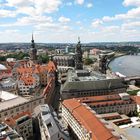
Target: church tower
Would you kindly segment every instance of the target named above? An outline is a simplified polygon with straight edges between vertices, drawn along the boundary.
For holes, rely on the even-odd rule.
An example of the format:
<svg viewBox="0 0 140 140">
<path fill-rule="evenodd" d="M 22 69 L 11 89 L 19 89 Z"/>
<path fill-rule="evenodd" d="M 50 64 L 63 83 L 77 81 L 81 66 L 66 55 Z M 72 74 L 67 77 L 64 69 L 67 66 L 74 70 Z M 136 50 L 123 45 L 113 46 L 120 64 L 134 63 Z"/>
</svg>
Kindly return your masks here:
<svg viewBox="0 0 140 140">
<path fill-rule="evenodd" d="M 32 33 L 32 37 L 30 51 L 30 56 L 31 60 L 36 61 L 37 59 L 37 49 L 35 48 L 34 37 L 33 39 L 33 35 Z"/>
<path fill-rule="evenodd" d="M 75 52 L 75 69 L 78 70 L 82 70 L 83 68 L 82 53 L 83 55 L 81 47 L 80 39 L 78 36 L 78 44 L 76 45 Z"/>
</svg>

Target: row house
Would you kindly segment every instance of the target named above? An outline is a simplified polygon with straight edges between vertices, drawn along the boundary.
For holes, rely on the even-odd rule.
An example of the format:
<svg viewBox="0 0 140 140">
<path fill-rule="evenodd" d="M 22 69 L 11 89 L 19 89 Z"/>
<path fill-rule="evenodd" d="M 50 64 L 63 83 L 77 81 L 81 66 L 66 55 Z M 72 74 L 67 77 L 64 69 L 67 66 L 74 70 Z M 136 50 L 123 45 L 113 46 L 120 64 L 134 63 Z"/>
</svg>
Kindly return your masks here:
<svg viewBox="0 0 140 140">
<path fill-rule="evenodd" d="M 50 62 L 46 65 L 43 65 L 35 64 L 31 66 L 30 67 L 26 65 L 27 66 L 21 66 L 16 69 L 16 71 L 17 75 L 21 76 L 22 75 L 31 74 L 29 75 L 35 74 L 39 76 L 40 83 L 42 86 L 46 86 L 49 80 L 50 76 L 52 77 L 55 76 L 56 68 L 55 64 L 51 61 L 48 61 Z"/>
<path fill-rule="evenodd" d="M 28 95 L 32 93 L 33 92 L 35 92 L 35 88 L 39 86 L 40 85 L 39 76 L 35 74 L 31 75 L 23 75 L 19 78 L 18 83 L 18 88 L 21 95 Z"/>
</svg>

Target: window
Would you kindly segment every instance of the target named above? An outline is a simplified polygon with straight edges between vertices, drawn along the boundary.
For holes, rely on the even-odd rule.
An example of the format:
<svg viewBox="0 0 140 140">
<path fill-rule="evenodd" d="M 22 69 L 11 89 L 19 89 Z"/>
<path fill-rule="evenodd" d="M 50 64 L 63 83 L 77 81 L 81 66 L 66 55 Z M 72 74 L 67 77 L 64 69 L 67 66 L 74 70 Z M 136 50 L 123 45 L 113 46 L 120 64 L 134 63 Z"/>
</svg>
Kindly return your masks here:
<svg viewBox="0 0 140 140">
<path fill-rule="evenodd" d="M 7 116 L 9 114 L 6 112 L 5 111 L 4 116 Z"/>
<path fill-rule="evenodd" d="M 47 124 L 48 129 L 52 127 L 52 124 L 50 123 Z"/>
<path fill-rule="evenodd" d="M 22 106 L 21 109 L 22 111 L 24 108 L 24 106 Z"/>
<path fill-rule="evenodd" d="M 14 111 L 12 109 L 10 113 L 12 114 Z"/>
</svg>

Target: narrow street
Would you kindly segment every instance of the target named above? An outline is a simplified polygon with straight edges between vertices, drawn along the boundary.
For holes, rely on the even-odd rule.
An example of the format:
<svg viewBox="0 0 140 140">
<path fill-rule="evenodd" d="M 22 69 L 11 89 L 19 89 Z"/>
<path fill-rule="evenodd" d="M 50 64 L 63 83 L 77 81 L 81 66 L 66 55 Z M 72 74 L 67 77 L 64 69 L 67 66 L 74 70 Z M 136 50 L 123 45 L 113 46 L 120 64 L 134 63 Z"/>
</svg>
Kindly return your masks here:
<svg viewBox="0 0 140 140">
<path fill-rule="evenodd" d="M 52 105 L 53 109 L 57 112 L 59 110 L 60 98 L 60 90 L 61 84 L 59 82 L 58 84 L 55 88 L 55 92 L 53 102 L 52 100 Z"/>
</svg>

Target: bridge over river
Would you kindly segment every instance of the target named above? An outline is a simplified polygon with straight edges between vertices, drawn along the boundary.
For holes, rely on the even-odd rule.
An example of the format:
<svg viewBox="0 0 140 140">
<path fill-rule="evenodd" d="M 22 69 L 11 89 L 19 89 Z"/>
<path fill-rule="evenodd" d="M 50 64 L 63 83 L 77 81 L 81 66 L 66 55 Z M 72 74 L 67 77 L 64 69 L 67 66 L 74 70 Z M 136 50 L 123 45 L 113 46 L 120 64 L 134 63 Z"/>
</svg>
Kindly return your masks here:
<svg viewBox="0 0 140 140">
<path fill-rule="evenodd" d="M 132 82 L 133 80 L 135 83 L 135 85 L 140 85 L 140 76 L 126 76 L 128 77 L 124 77 L 124 80 L 128 83 Z"/>
<path fill-rule="evenodd" d="M 140 76 L 128 76 L 124 78 L 126 82 L 127 81 L 138 80 L 140 80 Z"/>
</svg>

